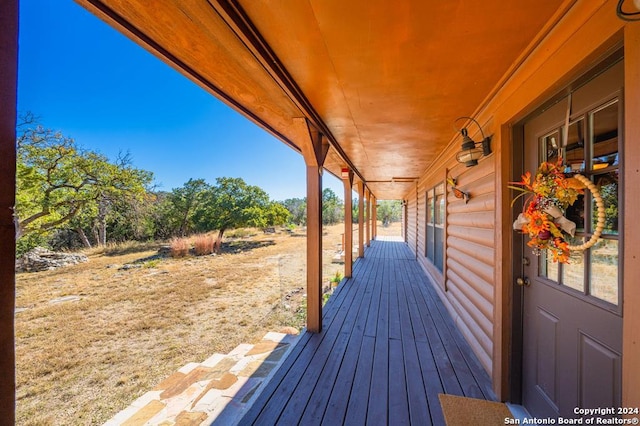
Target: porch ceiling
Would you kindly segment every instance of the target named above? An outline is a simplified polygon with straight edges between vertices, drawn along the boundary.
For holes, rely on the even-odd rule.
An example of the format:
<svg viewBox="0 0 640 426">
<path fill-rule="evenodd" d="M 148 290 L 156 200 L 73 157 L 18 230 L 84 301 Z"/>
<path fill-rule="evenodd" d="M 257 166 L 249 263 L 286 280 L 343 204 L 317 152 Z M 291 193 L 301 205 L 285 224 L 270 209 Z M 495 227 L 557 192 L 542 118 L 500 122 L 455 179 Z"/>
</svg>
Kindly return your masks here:
<svg viewBox="0 0 640 426">
<path fill-rule="evenodd" d="M 457 117 L 471 115 L 491 92 L 555 13 L 566 0 L 472 1 L 405 0 L 400 2 L 384 0 L 181 0 L 76 0 L 298 151 L 304 142 L 293 124 L 294 118 L 305 117 L 327 137 L 332 145 L 324 167 L 339 177 L 341 167 L 350 166 L 356 170 L 357 179 L 364 179 L 377 199 L 400 199 L 415 185 L 407 179 L 421 176 L 454 136 L 453 122 Z"/>
</svg>

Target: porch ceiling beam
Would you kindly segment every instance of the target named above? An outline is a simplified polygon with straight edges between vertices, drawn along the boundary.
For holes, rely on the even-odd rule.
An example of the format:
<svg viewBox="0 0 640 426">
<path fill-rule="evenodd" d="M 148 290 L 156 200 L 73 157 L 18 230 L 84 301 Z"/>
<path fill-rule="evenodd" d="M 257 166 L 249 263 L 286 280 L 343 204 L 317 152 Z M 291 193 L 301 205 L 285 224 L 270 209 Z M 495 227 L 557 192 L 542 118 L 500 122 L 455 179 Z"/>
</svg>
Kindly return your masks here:
<svg viewBox="0 0 640 426">
<path fill-rule="evenodd" d="M 212 93 L 229 106 L 241 113 L 295 150 L 299 150 L 296 144 L 258 115 L 214 84 L 194 68 L 190 66 L 168 50 L 113 9 L 100 0 L 75 0 L 88 10 L 137 42 L 176 68 Z"/>
<path fill-rule="evenodd" d="M 238 2 L 233 0 L 208 0 L 209 3 L 267 72 L 301 111 L 326 138 L 331 146 L 360 180 L 366 181 L 339 144 L 329 128 L 271 48 Z"/>
</svg>

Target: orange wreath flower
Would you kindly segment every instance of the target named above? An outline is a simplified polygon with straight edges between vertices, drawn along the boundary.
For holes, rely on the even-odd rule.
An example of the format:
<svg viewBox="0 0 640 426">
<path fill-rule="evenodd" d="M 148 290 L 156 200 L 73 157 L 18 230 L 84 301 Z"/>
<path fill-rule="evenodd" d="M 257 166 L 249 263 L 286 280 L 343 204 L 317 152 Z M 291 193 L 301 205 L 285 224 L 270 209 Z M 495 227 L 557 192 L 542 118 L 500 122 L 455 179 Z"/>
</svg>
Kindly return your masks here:
<svg viewBox="0 0 640 426">
<path fill-rule="evenodd" d="M 558 220 L 562 217 L 567 207 L 573 205 L 583 191 L 584 186 L 579 180 L 565 175 L 561 158 L 557 163 L 542 162 L 533 177 L 529 171 L 522 175 L 520 182 L 511 182 L 509 188 L 522 192 L 513 200 L 512 205 L 520 196 L 529 196 L 522 212 L 514 224 L 514 228 L 518 227 L 523 233 L 528 234 L 530 239 L 527 245 L 533 248 L 535 254 L 539 255 L 544 251 L 550 251 L 554 262 L 569 263 L 569 245 L 561 228 L 564 223 Z"/>
<path fill-rule="evenodd" d="M 547 214 L 542 212 L 543 211 L 535 210 L 530 213 L 528 217 L 530 221 L 527 227 L 527 231 L 536 235 L 544 231 L 549 231 L 550 227 L 550 222 Z"/>
</svg>

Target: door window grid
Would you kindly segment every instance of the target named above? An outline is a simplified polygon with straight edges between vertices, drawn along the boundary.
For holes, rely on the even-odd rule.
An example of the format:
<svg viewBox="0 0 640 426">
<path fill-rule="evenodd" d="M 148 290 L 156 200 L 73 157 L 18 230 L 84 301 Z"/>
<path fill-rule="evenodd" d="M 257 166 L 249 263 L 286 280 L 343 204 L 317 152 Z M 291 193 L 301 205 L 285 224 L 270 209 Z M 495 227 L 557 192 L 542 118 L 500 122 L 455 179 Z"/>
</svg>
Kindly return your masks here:
<svg viewBox="0 0 640 426">
<path fill-rule="evenodd" d="M 541 161 L 556 162 L 559 156 L 563 158 L 568 171 L 580 173 L 591 178 L 598 188 L 605 203 L 607 219 L 603 233 L 597 244 L 585 252 L 573 251 L 568 264 L 553 263 L 550 256 L 543 253 L 539 260 L 539 275 L 559 284 L 574 289 L 586 295 L 615 305 L 619 305 L 619 278 L 618 273 L 619 245 L 618 221 L 619 189 L 619 147 L 618 133 L 620 112 L 618 108 L 618 99 L 615 99 L 573 120 L 569 126 L 567 142 L 563 148 L 558 144 L 563 128 L 556 129 L 541 138 L 539 144 Z M 595 223 L 596 205 L 588 190 L 566 213 L 567 218 L 577 223 L 575 238 L 569 238 L 569 243 L 573 245 L 581 244 L 591 236 Z"/>
</svg>

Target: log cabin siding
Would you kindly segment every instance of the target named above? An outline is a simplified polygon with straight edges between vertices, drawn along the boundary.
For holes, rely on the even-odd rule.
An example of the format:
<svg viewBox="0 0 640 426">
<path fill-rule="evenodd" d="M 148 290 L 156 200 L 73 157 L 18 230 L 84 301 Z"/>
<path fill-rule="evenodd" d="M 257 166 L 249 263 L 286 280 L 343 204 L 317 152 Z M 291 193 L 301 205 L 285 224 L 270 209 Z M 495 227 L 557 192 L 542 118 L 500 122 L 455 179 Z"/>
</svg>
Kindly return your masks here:
<svg viewBox="0 0 640 426">
<path fill-rule="evenodd" d="M 457 236 L 463 239 L 463 240 L 483 245 L 483 246 L 492 241 L 493 243 L 494 235 L 493 229 L 487 229 L 475 228 L 464 226 L 456 226 L 450 224 L 448 227 L 448 236 Z"/>
<path fill-rule="evenodd" d="M 472 312 L 474 308 L 471 303 L 466 303 L 463 296 L 456 292 L 455 287 L 453 291 L 449 290 L 449 301 L 458 314 L 456 320 L 456 324 L 462 331 L 473 350 L 486 370 L 490 371 L 492 362 L 491 354 L 493 350 L 493 343 L 492 338 L 485 333 L 478 330 L 479 325 Z"/>
<path fill-rule="evenodd" d="M 493 229 L 495 225 L 495 218 L 492 211 L 477 211 L 475 212 L 469 212 L 453 214 L 450 214 L 447 219 L 449 224 L 463 226 L 470 228 L 474 228 Z"/>
<path fill-rule="evenodd" d="M 480 261 L 484 264 L 489 264 L 493 261 L 495 254 L 495 250 L 491 247 L 473 242 L 468 239 L 462 238 L 449 234 L 448 241 L 448 254 L 453 257 L 455 255 L 453 251 L 460 252 L 462 256 L 469 256 Z M 489 281 L 494 277 L 491 277 L 487 280 Z M 492 242 L 492 239 L 488 240 Z"/>
<path fill-rule="evenodd" d="M 468 279 L 464 278 L 455 272 L 452 264 L 448 273 L 447 290 L 457 292 L 469 302 L 473 303 L 473 309 L 477 311 L 477 315 L 475 314 L 472 316 L 477 317 L 477 321 L 487 325 L 492 322 L 493 310 L 492 301 L 485 299 L 476 288 L 467 285 Z M 478 282 L 483 282 L 482 280 L 478 280 Z M 488 332 L 489 328 L 484 331 Z M 483 317 L 479 317 L 481 313 Z"/>
<path fill-rule="evenodd" d="M 447 262 L 446 287 L 448 296 L 459 318 L 458 324 L 462 323 L 467 330 L 466 334 L 472 348 L 489 374 L 492 372 L 495 269 L 494 231 L 496 223 L 495 218 L 495 177 L 494 162 L 488 158 L 481 160 L 478 166 L 468 168 L 454 167 L 450 174 L 456 178 L 458 187 L 469 194 L 470 198 L 467 203 L 450 195 L 448 201 L 447 226 L 452 227 L 466 227 L 466 233 L 461 236 L 448 234 L 446 240 Z M 487 231 L 480 239 L 473 231 Z"/>
</svg>

